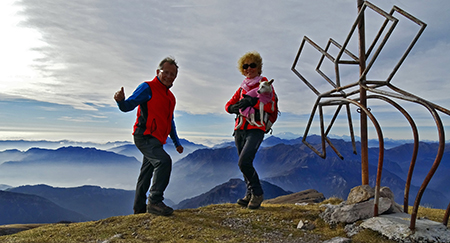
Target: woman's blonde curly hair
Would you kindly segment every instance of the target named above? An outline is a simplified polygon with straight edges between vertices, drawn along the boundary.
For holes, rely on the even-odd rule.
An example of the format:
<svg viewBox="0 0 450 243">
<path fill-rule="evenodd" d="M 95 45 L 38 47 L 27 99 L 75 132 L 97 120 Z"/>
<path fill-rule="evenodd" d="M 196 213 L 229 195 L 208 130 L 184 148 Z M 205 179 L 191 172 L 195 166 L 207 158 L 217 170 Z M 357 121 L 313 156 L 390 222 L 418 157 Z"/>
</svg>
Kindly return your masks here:
<svg viewBox="0 0 450 243">
<path fill-rule="evenodd" d="M 262 73 L 262 67 L 263 63 L 262 62 L 262 58 L 258 52 L 254 51 L 251 51 L 246 53 L 238 60 L 238 68 L 241 73 L 241 74 L 245 76 L 243 65 L 246 64 L 255 63 L 257 66 L 258 72 L 260 76 Z"/>
</svg>

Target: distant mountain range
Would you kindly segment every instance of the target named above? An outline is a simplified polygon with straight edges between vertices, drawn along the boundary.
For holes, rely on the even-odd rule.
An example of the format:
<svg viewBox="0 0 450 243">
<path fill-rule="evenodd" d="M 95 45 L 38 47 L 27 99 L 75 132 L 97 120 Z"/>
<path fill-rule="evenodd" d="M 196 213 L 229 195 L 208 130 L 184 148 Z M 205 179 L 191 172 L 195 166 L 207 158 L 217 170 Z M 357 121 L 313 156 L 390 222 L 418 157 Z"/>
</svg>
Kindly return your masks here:
<svg viewBox="0 0 450 243">
<path fill-rule="evenodd" d="M 0 153 L 0 183 L 14 186 L 40 184 L 46 184 L 55 186 L 72 187 L 83 185 L 96 185 L 111 188 L 131 189 L 135 187 L 135 183 L 140 169 L 141 163 L 133 157 L 130 157 L 112 152 L 101 150 L 94 148 L 70 147 L 62 147 L 54 150 L 48 149 L 32 148 L 24 152 L 16 150 L 7 150 Z"/>
<path fill-rule="evenodd" d="M 0 191 L 0 224 L 51 223 L 64 222 L 77 222 L 97 220 L 115 216 L 133 214 L 134 191 L 126 190 L 103 188 L 96 186 L 84 186 L 72 188 L 58 188 L 45 185 L 36 185 L 34 186 L 22 186 L 8 189 L 5 191 Z M 239 179 L 231 179 L 230 181 L 221 185 L 217 186 L 206 193 L 190 199 L 185 200 L 178 205 L 174 205 L 175 209 L 190 208 L 195 208 L 206 205 L 221 203 L 234 202 L 245 193 L 245 183 Z M 292 193 L 284 190 L 263 180 L 262 185 L 266 193 L 265 195 L 267 199 Z M 170 199 L 166 204 L 171 205 Z"/>
<path fill-rule="evenodd" d="M 125 141 L 120 141 L 104 143 L 82 142 L 71 141 L 67 140 L 54 141 L 42 140 L 0 140 L 0 151 L 8 150 L 12 150 L 12 149 L 16 150 L 25 151 L 31 148 L 54 149 L 71 146 L 80 147 L 88 147 L 100 149 L 107 149 L 127 144 L 131 144 L 131 142 Z"/>
<path fill-rule="evenodd" d="M 0 152 L 0 190 L 20 194 L 13 197 L 9 194 L 0 194 L 0 200 L 8 200 L 0 205 L 1 210 L 14 207 L 15 212 L 22 212 L 27 202 L 40 202 L 31 205 L 43 205 L 51 202 L 46 206 L 38 206 L 44 209 L 52 208 L 61 215 L 68 215 L 54 220 L 89 220 L 132 213 L 132 201 L 134 197 L 134 189 L 141 163 L 136 148 L 131 144 L 124 143 L 103 149 L 88 147 L 59 147 L 55 149 L 31 148 L 25 151 L 11 149 Z M 327 159 L 322 159 L 301 142 L 301 138 L 285 139 L 269 136 L 263 143 L 255 158 L 254 163 L 260 177 L 264 182 L 267 199 L 273 195 L 314 189 L 328 197 L 335 196 L 345 199 L 352 188 L 361 184 L 361 168 L 360 155 L 353 154 L 351 143 L 340 139 L 332 139 L 333 143 L 344 157 L 343 161 L 327 146 Z M 233 202 L 244 195 L 242 176 L 237 164 L 238 156 L 233 143 L 227 143 L 211 148 L 182 140 L 185 151 L 173 165 L 171 180 L 165 194 L 166 200 L 177 208 L 196 207 L 211 203 Z M 386 148 L 381 185 L 390 187 L 398 203 L 402 204 L 406 177 L 413 149 L 412 144 L 402 144 L 391 148 Z M 450 169 L 450 152 L 445 152 L 440 165 L 423 196 L 421 204 L 429 207 L 446 208 L 450 198 L 450 187 L 447 186 Z M 410 194 L 410 206 L 414 202 L 418 189 L 434 161 L 438 144 L 421 142 Z M 370 184 L 374 186 L 378 160 L 378 148 L 369 148 L 369 162 Z M 317 136 L 309 136 L 308 141 L 313 144 L 318 144 L 321 138 Z M 174 153 L 173 146 L 170 141 L 165 148 Z M 358 141 L 356 151 L 360 151 L 360 145 Z M 269 193 L 271 187 L 277 189 Z M 34 197 L 25 197 L 21 195 L 31 195 Z M 17 200 L 25 202 L 17 204 Z"/>
<path fill-rule="evenodd" d="M 62 221 L 78 222 L 90 220 L 90 218 L 73 211 L 61 207 L 57 205 L 49 200 L 39 196 L 4 191 L 0 191 L 0 225 L 7 224 L 45 223 L 54 223 Z"/>
<path fill-rule="evenodd" d="M 37 141 L 19 140 L 0 140 L 0 151 L 5 151 L 7 150 L 14 151 L 19 155 L 18 159 L 20 159 L 21 152 L 26 151 L 32 148 L 51 149 L 56 149 L 64 147 L 73 147 L 94 148 L 113 152 L 131 157 L 135 157 L 138 161 L 142 161 L 142 155 L 140 152 L 132 142 L 122 141 L 103 143 L 81 142 L 77 142 L 65 140 L 57 141 L 51 141 L 41 140 Z M 175 162 L 186 155 L 198 149 L 207 148 L 206 146 L 194 143 L 184 139 L 179 139 L 184 148 L 184 154 L 179 154 L 176 150 L 171 139 L 169 137 L 166 142 L 165 150 L 171 155 L 173 161 Z M 17 159 L 13 157 L 8 158 L 3 154 L 0 158 L 0 163 L 7 161 L 13 161 Z"/>
<path fill-rule="evenodd" d="M 279 144 L 283 144 L 290 145 L 302 143 L 302 137 L 297 136 L 291 133 L 285 133 L 280 135 L 284 137 L 274 136 L 267 136 L 261 145 L 261 147 L 270 147 Z M 385 149 L 389 149 L 408 143 L 413 143 L 413 140 L 397 140 L 386 138 L 384 140 L 384 145 Z M 229 141 L 231 142 L 226 142 L 214 145 L 213 148 L 222 148 L 230 146 L 234 146 L 234 141 Z M 371 148 L 376 148 L 380 145 L 377 139 L 368 139 L 368 146 Z M 351 138 L 348 136 L 333 136 L 329 137 L 336 140 L 343 140 L 347 142 L 351 142 Z M 313 135 L 307 139 L 311 139 L 311 137 L 314 139 L 318 137 Z M 355 137 L 355 141 L 360 141 L 360 137 Z M 430 143 L 435 143 L 432 141 L 426 141 Z"/>
<path fill-rule="evenodd" d="M 133 212 L 134 191 L 127 190 L 103 188 L 96 186 L 85 186 L 70 188 L 58 188 L 45 185 L 37 185 L 33 186 L 22 186 L 8 189 L 7 192 L 12 192 L 12 193 L 32 195 L 44 198 L 67 210 L 75 211 L 85 219 L 92 220 L 97 220 L 113 216 L 126 215 L 132 214 Z M 68 220 L 70 219 L 61 218 L 59 220 Z"/>
<path fill-rule="evenodd" d="M 341 140 L 332 139 L 333 143 L 344 157 L 343 161 L 327 146 L 327 159 L 322 159 L 303 144 L 278 144 L 274 146 L 260 148 L 254 161 L 255 166 L 261 178 L 286 190 L 296 192 L 311 189 L 316 189 L 327 197 L 337 196 L 345 199 L 351 188 L 361 184 L 361 163 L 360 155 L 353 154 L 351 143 Z M 235 147 L 229 146 L 223 148 L 203 149 L 195 151 L 182 159 L 173 166 L 173 175 L 166 194 L 171 200 L 178 201 L 207 192 L 210 188 L 226 182 L 231 178 L 243 178 L 237 164 L 238 157 Z M 382 186 L 388 186 L 395 194 L 397 202 L 402 204 L 406 177 L 412 152 L 412 144 L 406 144 L 401 146 L 385 150 L 385 158 L 382 176 Z M 449 201 L 448 187 L 445 186 L 447 168 L 450 158 L 447 151 L 444 156 L 439 169 L 422 198 L 422 204 L 445 209 Z M 410 199 L 410 205 L 414 202 L 418 190 L 436 155 L 437 144 L 421 143 L 414 176 L 414 182 L 411 186 Z M 378 148 L 370 148 L 369 153 L 369 164 L 370 182 L 373 187 L 375 183 L 378 160 Z M 320 137 L 310 137 L 312 142 L 320 141 Z M 360 151 L 360 144 L 356 143 L 356 151 Z"/>
<path fill-rule="evenodd" d="M 11 186 L 3 184 L 0 184 L 0 190 L 5 190 L 11 188 Z"/>
<path fill-rule="evenodd" d="M 203 145 L 193 143 L 185 139 L 180 139 L 180 143 L 181 143 L 184 149 L 183 153 L 179 154 L 176 150 L 175 146 L 173 144 L 172 139 L 168 138 L 164 147 L 165 151 L 171 156 L 173 162 L 175 163 L 182 158 L 194 151 L 200 149 L 208 148 Z M 107 150 L 123 155 L 135 157 L 138 161 L 142 161 L 142 154 L 137 148 L 134 144 L 123 144 L 125 145 L 117 146 Z"/>
<path fill-rule="evenodd" d="M 176 204 L 176 209 L 195 208 L 199 207 L 213 204 L 230 203 L 234 203 L 240 198 L 244 197 L 246 190 L 246 185 L 244 181 L 240 179 L 230 179 L 229 181 L 223 184 L 217 186 L 207 192 L 195 197 L 181 201 L 177 206 Z M 261 181 L 261 185 L 264 191 L 264 199 L 270 199 L 285 195 L 291 194 L 293 192 L 286 191 L 279 187 L 265 181 Z"/>
</svg>

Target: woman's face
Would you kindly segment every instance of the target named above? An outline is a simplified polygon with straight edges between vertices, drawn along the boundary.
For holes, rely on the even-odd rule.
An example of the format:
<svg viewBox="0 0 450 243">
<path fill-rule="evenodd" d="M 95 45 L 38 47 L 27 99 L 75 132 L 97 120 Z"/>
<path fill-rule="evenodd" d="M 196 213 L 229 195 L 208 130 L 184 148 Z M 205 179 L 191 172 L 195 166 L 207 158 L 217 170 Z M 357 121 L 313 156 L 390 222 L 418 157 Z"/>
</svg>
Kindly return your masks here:
<svg viewBox="0 0 450 243">
<path fill-rule="evenodd" d="M 259 70 L 255 63 L 250 61 L 251 60 L 246 60 L 243 65 L 244 73 L 247 78 L 251 79 L 256 77 L 259 76 L 258 70 Z"/>
</svg>

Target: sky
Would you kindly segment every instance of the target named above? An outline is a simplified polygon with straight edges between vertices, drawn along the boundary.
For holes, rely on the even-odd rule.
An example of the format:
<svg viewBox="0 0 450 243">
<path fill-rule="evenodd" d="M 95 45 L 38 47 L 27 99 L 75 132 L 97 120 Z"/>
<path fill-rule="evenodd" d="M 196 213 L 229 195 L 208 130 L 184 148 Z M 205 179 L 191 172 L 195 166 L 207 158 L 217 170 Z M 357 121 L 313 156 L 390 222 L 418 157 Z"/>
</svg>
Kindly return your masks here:
<svg viewBox="0 0 450 243">
<path fill-rule="evenodd" d="M 180 69 L 172 90 L 177 99 L 175 120 L 179 137 L 207 145 L 232 140 L 234 116 L 225 112 L 224 107 L 244 78 L 237 69 L 237 60 L 247 51 L 258 51 L 263 59 L 263 76 L 275 79 L 274 86 L 279 98 L 280 117 L 274 126 L 273 136 L 303 136 L 317 96 L 291 70 L 302 40 L 305 35 L 324 49 L 330 37 L 343 45 L 357 16 L 356 0 L 285 0 L 281 1 L 259 0 L 254 1 L 204 0 L 155 1 L 135 0 L 86 0 L 72 1 L 50 0 L 2 0 L 0 4 L 0 100 L 0 140 L 12 139 L 39 140 L 68 140 L 97 142 L 120 141 L 132 141 L 131 133 L 136 111 L 125 113 L 119 111 L 112 95 L 123 86 L 127 98 L 141 82 L 155 78 L 157 66 L 161 59 L 171 56 L 177 59 Z M 373 4 L 388 13 L 395 5 L 426 23 L 427 27 L 407 58 L 390 83 L 445 108 L 450 108 L 449 88 L 450 38 L 449 16 L 450 1 L 444 0 L 423 1 L 419 0 L 372 0 Z M 368 79 L 385 79 L 419 28 L 398 14 L 399 23 L 368 75 Z M 384 137 L 394 139 L 412 139 L 412 133 L 407 121 L 391 106 L 381 102 L 369 100 L 368 105 L 382 127 Z M 419 127 L 420 139 L 437 141 L 437 130 L 430 112 L 420 105 L 397 100 L 410 113 Z M 322 92 L 330 90 L 330 85 L 314 71 L 321 55 L 309 46 L 304 51 L 296 68 Z M 366 43 L 378 30 L 382 19 L 369 9 L 366 18 Z M 344 111 L 329 133 L 338 136 L 350 135 Z M 348 84 L 358 81 L 359 68 L 342 66 L 341 82 Z M 355 134 L 359 136 L 359 115 L 355 106 L 351 106 Z M 352 37 L 347 48 L 358 55 L 357 37 Z M 309 134 L 319 134 L 319 121 L 315 117 Z M 323 69 L 328 75 L 333 76 L 331 62 L 325 62 Z M 448 131 L 450 121 L 447 114 L 439 113 Z M 377 134 L 369 122 L 369 138 L 376 138 Z M 324 109 L 325 118 L 329 120 L 334 108 Z"/>
</svg>

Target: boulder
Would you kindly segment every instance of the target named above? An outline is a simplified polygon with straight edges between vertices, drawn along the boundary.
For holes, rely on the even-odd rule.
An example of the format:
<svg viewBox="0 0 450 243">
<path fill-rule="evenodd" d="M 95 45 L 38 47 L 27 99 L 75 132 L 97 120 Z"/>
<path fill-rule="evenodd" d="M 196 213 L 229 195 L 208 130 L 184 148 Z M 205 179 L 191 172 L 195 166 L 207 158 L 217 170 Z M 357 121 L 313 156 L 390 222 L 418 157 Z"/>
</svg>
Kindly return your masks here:
<svg viewBox="0 0 450 243">
<path fill-rule="evenodd" d="M 403 207 L 395 202 L 394 197 L 394 193 L 387 187 L 383 187 L 381 188 L 380 189 L 380 197 L 384 198 L 388 198 L 391 200 L 392 204 L 391 208 L 385 213 L 402 213 L 403 211 Z"/>
<path fill-rule="evenodd" d="M 352 188 L 348 196 L 346 203 L 348 205 L 354 204 L 367 201 L 375 196 L 375 191 L 371 186 L 367 185 L 363 185 L 359 186 Z"/>
<path fill-rule="evenodd" d="M 426 219 L 417 219 L 414 232 L 409 229 L 410 223 L 410 215 L 405 213 L 398 213 L 394 214 L 386 214 L 364 220 L 360 225 L 361 228 L 369 229 L 378 232 L 391 240 L 399 242 L 423 242 L 446 243 L 450 243 L 450 231 L 446 226 L 441 223 Z"/>
<path fill-rule="evenodd" d="M 374 216 L 374 202 L 375 190 L 371 187 L 367 185 L 354 187 L 350 192 L 347 200 L 338 205 L 330 205 L 332 204 L 321 205 L 321 207 L 326 207 L 326 210 L 320 214 L 321 218 L 329 224 L 344 223 L 349 224 L 361 220 L 370 218 Z M 388 214 L 393 213 L 401 213 L 403 208 L 394 201 L 394 195 L 388 187 L 382 187 L 380 190 L 380 196 L 378 204 L 378 216 L 384 213 Z"/>
<path fill-rule="evenodd" d="M 313 189 L 309 189 L 300 192 L 294 193 L 287 195 L 281 196 L 271 199 L 265 200 L 264 203 L 269 204 L 292 204 L 311 203 L 319 203 L 325 200 L 325 198 L 323 194 L 318 192 L 318 191 Z"/>
<path fill-rule="evenodd" d="M 381 187 L 380 190 L 380 197 L 385 197 L 390 199 L 394 201 L 394 194 L 389 187 Z"/>
<path fill-rule="evenodd" d="M 329 205 L 331 204 L 321 205 L 327 209 L 319 215 L 326 222 L 330 224 L 343 223 L 349 224 L 361 220 L 369 218 L 374 216 L 374 201 L 372 198 L 371 200 L 359 203 L 349 205 L 344 202 L 338 205 Z M 388 211 L 392 205 L 392 201 L 388 198 L 380 198 L 378 205 L 378 215 Z"/>
</svg>

